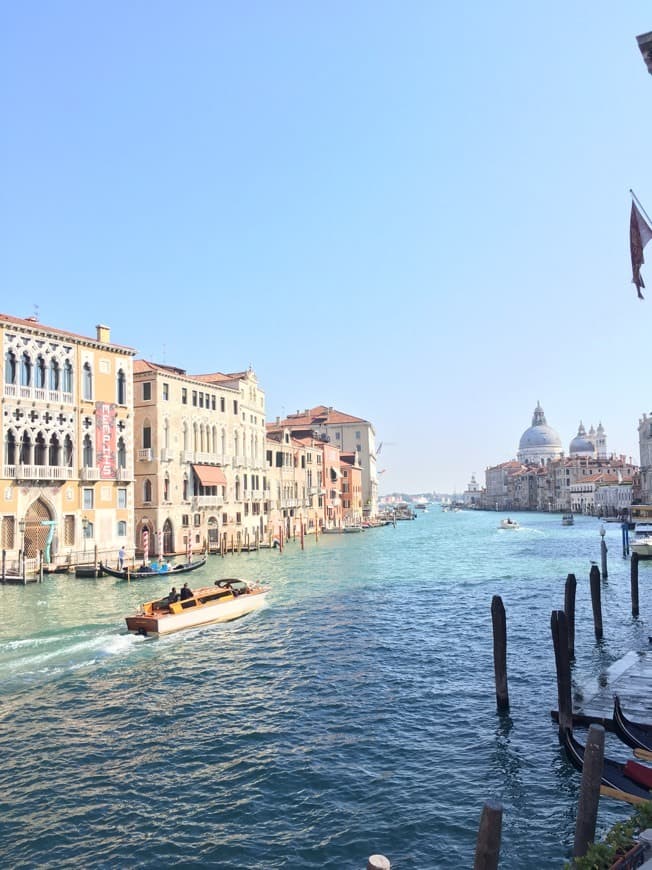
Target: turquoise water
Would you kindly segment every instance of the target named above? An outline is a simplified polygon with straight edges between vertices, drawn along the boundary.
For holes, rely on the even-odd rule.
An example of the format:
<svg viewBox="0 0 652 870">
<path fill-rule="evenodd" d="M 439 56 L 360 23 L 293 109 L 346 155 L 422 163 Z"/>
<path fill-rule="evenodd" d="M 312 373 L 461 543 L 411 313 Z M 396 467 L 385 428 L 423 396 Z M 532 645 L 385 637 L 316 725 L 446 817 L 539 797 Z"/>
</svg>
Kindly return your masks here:
<svg viewBox="0 0 652 870">
<path fill-rule="evenodd" d="M 262 580 L 272 587 L 266 608 L 237 622 L 189 631 L 155 641 L 125 634 L 124 617 L 142 601 L 168 592 L 162 578 L 127 584 L 108 578 L 85 580 L 59 575 L 28 586 L 0 586 L 1 765 L 0 865 L 15 868 L 105 867 L 326 868 L 363 868 L 370 853 L 386 854 L 395 870 L 472 866 L 482 802 L 496 798 L 504 804 L 501 868 L 560 868 L 572 848 L 579 779 L 559 749 L 549 711 L 556 706 L 555 668 L 550 635 L 550 611 L 562 608 L 567 573 L 578 576 L 575 682 L 585 686 L 628 650 L 647 647 L 649 600 L 645 593 L 652 567 L 641 563 L 641 619 L 630 618 L 629 563 L 622 559 L 619 525 L 608 523 L 609 579 L 602 582 L 604 641 L 594 642 L 588 577 L 591 559 L 600 562 L 599 521 L 578 516 L 574 527 L 562 527 L 560 515 L 515 514 L 520 530 L 498 531 L 499 514 L 470 512 L 448 513 L 432 508 L 415 520 L 354 535 L 330 536 L 289 543 L 284 550 L 210 558 L 207 566 L 190 575 L 192 586 L 235 574 Z M 490 600 L 500 594 L 507 613 L 510 712 L 496 714 Z M 601 830 L 630 813 L 626 806 L 603 799 L 598 820 Z"/>
</svg>

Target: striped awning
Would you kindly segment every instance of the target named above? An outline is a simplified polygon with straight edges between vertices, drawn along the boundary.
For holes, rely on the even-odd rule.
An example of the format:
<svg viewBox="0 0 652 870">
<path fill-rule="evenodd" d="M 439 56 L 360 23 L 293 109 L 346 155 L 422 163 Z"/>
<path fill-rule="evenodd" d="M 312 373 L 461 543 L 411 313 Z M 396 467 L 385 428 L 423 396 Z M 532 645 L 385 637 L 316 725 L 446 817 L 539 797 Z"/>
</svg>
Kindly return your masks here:
<svg viewBox="0 0 652 870">
<path fill-rule="evenodd" d="M 222 469 L 216 466 L 200 465 L 194 464 L 193 468 L 199 479 L 202 486 L 210 487 L 211 486 L 227 486 L 227 481 Z"/>
</svg>

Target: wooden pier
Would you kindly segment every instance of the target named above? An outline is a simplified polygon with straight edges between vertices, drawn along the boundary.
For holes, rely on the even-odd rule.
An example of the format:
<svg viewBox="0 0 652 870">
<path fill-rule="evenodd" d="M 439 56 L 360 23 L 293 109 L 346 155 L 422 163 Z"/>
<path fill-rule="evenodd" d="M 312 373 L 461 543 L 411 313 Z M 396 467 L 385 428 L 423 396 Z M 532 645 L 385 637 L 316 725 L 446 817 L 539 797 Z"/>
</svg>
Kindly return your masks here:
<svg viewBox="0 0 652 870">
<path fill-rule="evenodd" d="M 580 688 L 573 686 L 573 718 L 588 717 L 594 719 L 600 717 L 610 721 L 613 713 L 613 696 L 618 694 L 627 717 L 635 721 L 652 722 L 652 649 L 648 651 L 631 651 L 610 666 L 599 679 Z"/>
</svg>

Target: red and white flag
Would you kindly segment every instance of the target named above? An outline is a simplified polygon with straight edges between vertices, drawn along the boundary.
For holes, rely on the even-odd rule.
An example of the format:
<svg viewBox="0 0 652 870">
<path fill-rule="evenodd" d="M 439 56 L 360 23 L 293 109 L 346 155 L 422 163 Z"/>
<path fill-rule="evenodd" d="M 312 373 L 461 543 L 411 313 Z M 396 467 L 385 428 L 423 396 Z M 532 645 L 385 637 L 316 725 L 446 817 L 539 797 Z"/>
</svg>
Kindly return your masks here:
<svg viewBox="0 0 652 870">
<path fill-rule="evenodd" d="M 630 221 L 630 248 L 633 274 L 632 283 L 634 283 L 637 289 L 638 298 L 643 299 L 641 288 L 645 288 L 644 281 L 640 273 L 640 269 L 644 262 L 643 250 L 652 237 L 652 228 L 637 206 L 635 201 L 632 202 Z"/>
</svg>

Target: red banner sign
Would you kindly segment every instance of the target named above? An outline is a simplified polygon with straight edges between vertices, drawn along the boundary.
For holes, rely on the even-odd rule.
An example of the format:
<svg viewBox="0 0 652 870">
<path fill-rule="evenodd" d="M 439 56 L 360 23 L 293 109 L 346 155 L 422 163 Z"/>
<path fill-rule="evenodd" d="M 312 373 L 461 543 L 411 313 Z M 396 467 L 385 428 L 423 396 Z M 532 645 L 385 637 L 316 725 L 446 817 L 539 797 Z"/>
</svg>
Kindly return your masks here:
<svg viewBox="0 0 652 870">
<path fill-rule="evenodd" d="M 99 402 L 96 405 L 96 463 L 99 470 L 100 479 L 115 479 L 117 467 L 116 448 L 116 404 Z"/>
</svg>

